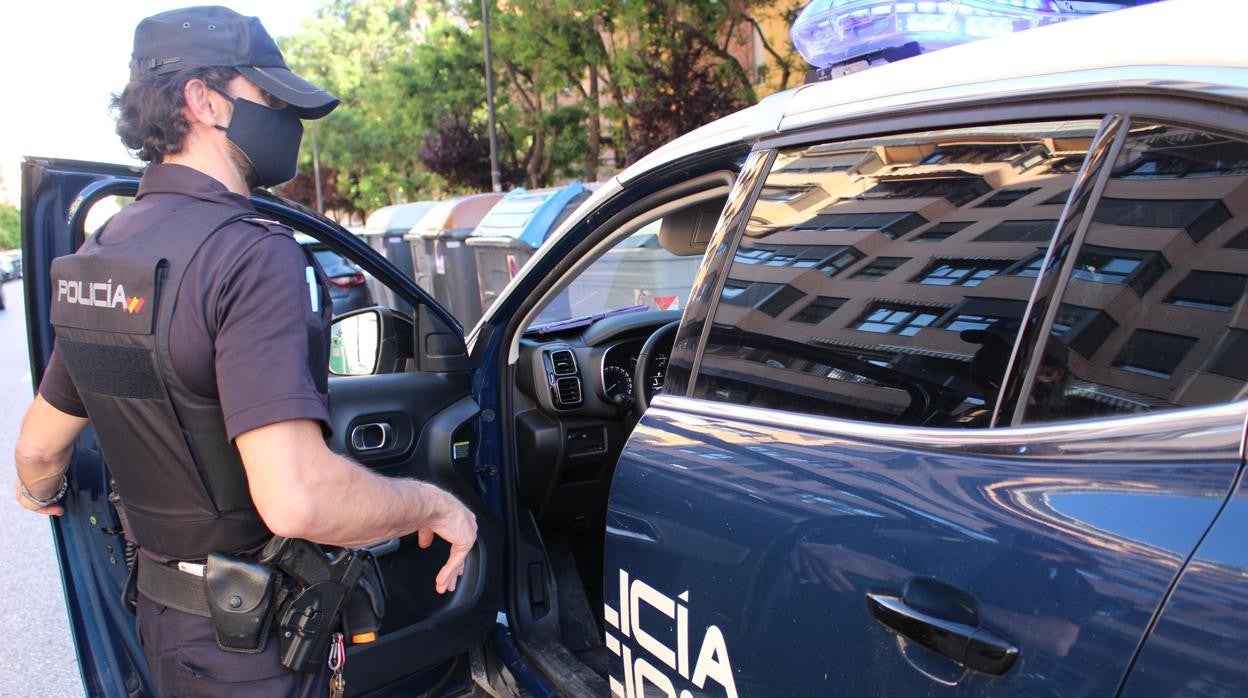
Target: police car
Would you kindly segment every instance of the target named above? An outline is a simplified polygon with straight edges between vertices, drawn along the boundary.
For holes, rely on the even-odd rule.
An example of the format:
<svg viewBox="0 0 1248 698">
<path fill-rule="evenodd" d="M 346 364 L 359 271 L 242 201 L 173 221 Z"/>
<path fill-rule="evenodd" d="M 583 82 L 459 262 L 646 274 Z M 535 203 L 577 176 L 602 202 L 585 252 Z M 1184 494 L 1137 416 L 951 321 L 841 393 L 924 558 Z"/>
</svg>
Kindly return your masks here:
<svg viewBox="0 0 1248 698">
<path fill-rule="evenodd" d="M 384 473 L 429 479 L 455 492 L 477 512 L 482 534 L 458 590 L 438 597 L 429 582 L 444 555 L 403 538 L 377 547 L 390 603 L 379 639 L 349 649 L 348 690 L 355 694 L 482 693 L 581 696 L 1248 695 L 1248 485 L 1243 482 L 1248 357 L 1248 62 L 1242 49 L 1248 9 L 1236 2 L 1174 0 L 944 50 L 785 92 L 674 141 L 599 188 L 538 252 L 476 326 L 466 331 L 412 282 L 346 231 L 289 202 L 257 196 L 255 205 L 352 260 L 416 309 L 411 316 L 381 308 L 352 312 L 335 324 L 339 374 L 331 379 L 334 448 Z M 74 454 L 66 516 L 52 521 L 85 685 L 91 696 L 141 693 L 147 675 L 131 619 L 117 601 L 125 569 L 104 466 L 86 434 Z M 133 191 L 139 173 L 129 168 L 28 158 L 24 168 L 26 284 L 35 382 L 50 350 L 48 263 L 80 245 L 92 201 Z"/>
</svg>

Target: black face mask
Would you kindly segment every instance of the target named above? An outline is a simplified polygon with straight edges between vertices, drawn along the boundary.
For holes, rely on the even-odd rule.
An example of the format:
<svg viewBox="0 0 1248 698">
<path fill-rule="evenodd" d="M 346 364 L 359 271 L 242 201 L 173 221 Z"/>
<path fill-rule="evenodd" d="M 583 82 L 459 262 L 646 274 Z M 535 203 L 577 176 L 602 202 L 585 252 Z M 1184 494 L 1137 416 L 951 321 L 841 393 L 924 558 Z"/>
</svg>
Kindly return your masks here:
<svg viewBox="0 0 1248 698">
<path fill-rule="evenodd" d="M 217 129 L 225 131 L 227 139 L 237 146 L 250 162 L 254 173 L 247 177 L 249 186 L 273 186 L 290 180 L 296 174 L 298 154 L 303 132 L 302 122 L 291 109 L 275 109 L 244 99 L 222 94 L 234 104 L 234 111 L 228 128 L 216 125 Z"/>
</svg>

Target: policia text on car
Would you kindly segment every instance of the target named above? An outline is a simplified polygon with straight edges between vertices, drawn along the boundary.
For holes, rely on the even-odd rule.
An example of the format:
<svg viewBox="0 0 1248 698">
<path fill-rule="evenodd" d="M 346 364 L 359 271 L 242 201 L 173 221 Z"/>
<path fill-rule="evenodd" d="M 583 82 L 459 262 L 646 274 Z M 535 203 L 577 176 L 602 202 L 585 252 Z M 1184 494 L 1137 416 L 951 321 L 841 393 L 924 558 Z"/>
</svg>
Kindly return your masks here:
<svg viewBox="0 0 1248 698">
<path fill-rule="evenodd" d="M 88 239 L 77 254 L 58 259 L 52 266 L 52 318 L 58 342 L 19 436 L 17 501 L 30 510 L 59 516 L 61 497 L 76 495 L 65 475 L 77 436 L 90 420 L 113 478 L 119 517 L 135 553 L 131 587 L 152 679 L 162 695 L 316 695 L 343 691 L 344 632 L 355 641 L 369 641 L 384 610 L 384 594 L 371 556 L 357 548 L 416 532 L 423 547 L 439 536 L 452 546 L 434 584 L 438 592 L 453 591 L 476 539 L 475 516 L 451 495 L 425 482 L 385 478 L 329 451 L 322 438 L 330 426 L 327 405 L 328 331 L 332 312 L 324 275 L 285 226 L 258 217 L 246 194 L 254 187 L 275 185 L 294 176 L 303 120 L 324 117 L 339 100 L 292 73 L 259 21 L 216 6 L 169 11 L 143 20 L 136 30 L 130 82 L 115 101 L 121 140 L 148 164 L 134 202 Z"/>
</svg>

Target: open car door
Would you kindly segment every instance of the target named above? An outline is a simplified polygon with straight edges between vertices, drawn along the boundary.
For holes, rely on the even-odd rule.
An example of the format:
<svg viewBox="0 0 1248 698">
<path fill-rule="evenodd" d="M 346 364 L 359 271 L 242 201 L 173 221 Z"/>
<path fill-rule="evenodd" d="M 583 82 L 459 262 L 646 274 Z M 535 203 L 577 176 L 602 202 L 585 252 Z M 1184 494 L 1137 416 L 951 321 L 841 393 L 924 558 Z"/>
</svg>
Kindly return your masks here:
<svg viewBox="0 0 1248 698">
<path fill-rule="evenodd" d="M 346 230 L 310 210 L 272 196 L 259 195 L 252 200 L 262 215 L 279 220 L 342 254 L 417 309 L 413 318 L 390 311 L 378 312 L 387 358 L 371 375 L 330 376 L 332 428 L 330 448 L 386 475 L 416 478 L 434 483 L 457 495 L 477 515 L 479 538 L 456 592 L 436 595 L 433 578 L 449 552 L 444 541 L 421 551 L 414 535 L 374 546 L 387 590 L 387 612 L 377 641 L 349 648 L 346 673 L 349 695 L 362 695 L 381 690 L 415 694 L 447 681 L 462 681 L 468 672 L 461 656 L 486 638 L 495 622 L 502 578 L 501 532 L 498 520 L 481 499 L 475 469 L 478 407 L 471 394 L 472 371 L 459 325 L 424 292 Z M 72 458 L 65 515 L 51 520 L 80 667 L 88 696 L 150 694 L 150 681 L 134 622 L 119 600 L 127 572 L 126 547 L 109 492 L 108 470 L 89 427 L 79 438 Z M 140 171 L 135 167 L 29 158 L 23 164 L 23 243 L 28 332 L 33 384 L 38 385 L 52 347 L 49 268 L 52 259 L 76 251 L 90 230 L 136 194 Z M 368 502 L 343 502 L 343 506 L 366 507 Z"/>
</svg>

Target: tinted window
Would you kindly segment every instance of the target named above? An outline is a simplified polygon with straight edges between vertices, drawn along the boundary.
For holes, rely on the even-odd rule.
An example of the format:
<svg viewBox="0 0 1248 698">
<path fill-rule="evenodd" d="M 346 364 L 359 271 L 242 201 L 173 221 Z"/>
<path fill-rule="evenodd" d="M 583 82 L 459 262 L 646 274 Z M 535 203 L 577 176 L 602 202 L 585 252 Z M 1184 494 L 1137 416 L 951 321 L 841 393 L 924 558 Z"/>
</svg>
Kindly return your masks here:
<svg viewBox="0 0 1248 698">
<path fill-rule="evenodd" d="M 1060 420 L 1211 404 L 1241 398 L 1248 375 L 1248 344 L 1242 319 L 1236 318 L 1248 285 L 1248 251 L 1234 244 L 1248 220 L 1248 213 L 1233 214 L 1248 182 L 1244 143 L 1236 139 L 1175 126 L 1134 123 L 1073 264 L 1024 415 L 1026 421 Z"/>
<path fill-rule="evenodd" d="M 1030 257 L 1053 237 L 1057 222 L 1054 208 L 1043 201 L 1073 188 L 1078 170 L 1078 154 L 1090 147 L 1098 122 L 1069 122 L 1057 124 L 981 127 L 788 149 L 778 153 L 727 270 L 693 389 L 695 397 L 844 418 L 940 426 L 986 426 L 1035 278 L 1006 273 Z M 820 161 L 838 163 L 836 168 L 810 167 Z M 803 192 L 793 200 L 781 193 Z M 997 201 L 984 207 L 972 201 Z"/>
</svg>

